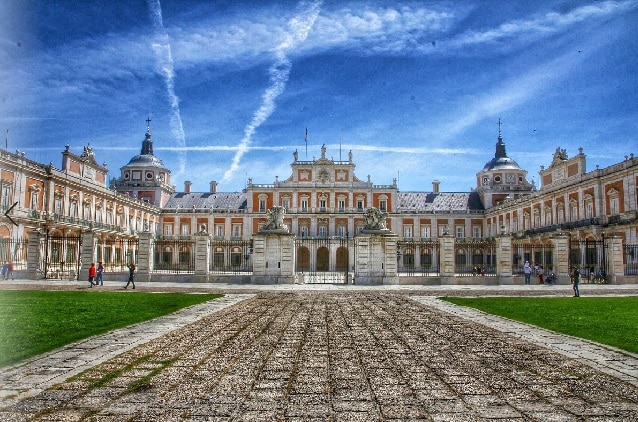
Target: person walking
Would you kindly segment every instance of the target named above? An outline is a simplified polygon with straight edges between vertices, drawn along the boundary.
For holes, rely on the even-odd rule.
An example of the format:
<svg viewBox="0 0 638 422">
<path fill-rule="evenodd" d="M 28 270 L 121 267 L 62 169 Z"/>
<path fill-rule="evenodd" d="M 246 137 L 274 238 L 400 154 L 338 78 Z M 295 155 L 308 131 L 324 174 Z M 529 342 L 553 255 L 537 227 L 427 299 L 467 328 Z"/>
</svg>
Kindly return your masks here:
<svg viewBox="0 0 638 422">
<path fill-rule="evenodd" d="M 574 297 L 578 297 L 580 296 L 579 292 L 580 274 L 577 268 L 573 266 L 572 279 L 573 289 L 574 293 Z"/>
<path fill-rule="evenodd" d="M 532 269 L 528 261 L 525 261 L 524 268 L 523 267 L 525 283 L 526 285 L 530 285 L 531 283 L 531 275 Z"/>
<path fill-rule="evenodd" d="M 8 276 L 7 278 L 9 268 L 9 264 L 8 261 L 5 261 L 2 267 L 1 274 L 2 274 L 2 278 L 3 280 L 7 280 Z"/>
<path fill-rule="evenodd" d="M 96 270 L 95 263 L 91 263 L 91 265 L 89 269 L 88 276 L 89 288 L 92 288 L 94 285 L 94 280 L 96 276 Z"/>
<path fill-rule="evenodd" d="M 127 289 L 130 283 L 131 285 L 132 283 L 132 288 L 135 289 L 135 287 L 134 280 L 136 267 L 134 263 L 132 263 L 128 265 L 129 271 L 129 276 L 127 284 L 126 283 L 125 289 Z"/>
<path fill-rule="evenodd" d="M 14 280 L 14 276 L 13 273 L 14 269 L 14 265 L 12 261 L 9 261 L 8 264 L 8 269 L 6 278 L 8 279 L 11 278 L 11 280 Z"/>
<path fill-rule="evenodd" d="M 96 278 L 95 284 L 98 285 L 103 286 L 103 277 L 104 267 L 102 263 L 103 262 L 99 262 L 97 267 Z"/>
</svg>

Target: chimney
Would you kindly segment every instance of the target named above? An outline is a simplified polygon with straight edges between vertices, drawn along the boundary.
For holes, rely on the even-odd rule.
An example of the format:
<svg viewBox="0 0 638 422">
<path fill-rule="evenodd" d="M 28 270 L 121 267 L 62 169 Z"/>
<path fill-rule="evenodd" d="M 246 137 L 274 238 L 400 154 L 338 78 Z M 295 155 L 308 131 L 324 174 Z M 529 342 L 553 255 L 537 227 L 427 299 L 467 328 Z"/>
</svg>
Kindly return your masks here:
<svg viewBox="0 0 638 422">
<path fill-rule="evenodd" d="M 437 194 L 439 193 L 440 181 L 436 180 L 435 179 L 432 183 L 432 189 L 433 193 Z"/>
<path fill-rule="evenodd" d="M 217 191 L 217 187 L 218 183 L 215 181 L 211 181 L 210 184 L 210 193 L 216 193 Z"/>
<path fill-rule="evenodd" d="M 192 183 L 189 181 L 185 181 L 184 184 L 184 193 L 191 193 L 191 187 Z"/>
</svg>

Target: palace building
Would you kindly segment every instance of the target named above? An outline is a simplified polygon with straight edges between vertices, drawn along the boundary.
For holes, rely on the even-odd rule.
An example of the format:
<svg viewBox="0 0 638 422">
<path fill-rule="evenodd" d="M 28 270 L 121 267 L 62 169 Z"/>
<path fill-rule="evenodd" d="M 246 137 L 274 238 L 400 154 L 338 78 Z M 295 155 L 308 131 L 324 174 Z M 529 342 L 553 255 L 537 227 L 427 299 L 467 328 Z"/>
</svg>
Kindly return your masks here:
<svg viewBox="0 0 638 422">
<path fill-rule="evenodd" d="M 60 168 L 31 161 L 23 154 L 0 151 L 0 207 L 8 217 L 0 222 L 0 259 L 16 262 L 16 270 L 29 271 L 27 256 L 34 249 L 38 254 L 37 270 L 45 276 L 62 274 L 72 276 L 82 270 L 83 236 L 90 235 L 95 247 L 94 260 L 106 262 L 116 272 L 142 252 L 138 242 L 143 232 L 153 238 L 153 270 L 193 270 L 194 251 L 189 239 L 204 232 L 212 241 L 210 269 L 251 271 L 252 238 L 268 224 L 268 211 L 277 206 L 286 210 L 282 221 L 296 240 L 296 271 L 352 271 L 353 259 L 348 253 L 351 243 L 366 227 L 364 212 L 373 207 L 385 214 L 387 229 L 397 236 L 397 271 L 412 276 L 440 276 L 449 253 L 456 274 L 489 276 L 498 272 L 496 239 L 506 236 L 512 241 L 511 273 L 515 275 L 527 260 L 543 271 L 552 271 L 557 258 L 555 237 L 567 237 L 566 261 L 583 269 L 588 277 L 606 276 L 613 266 L 618 281 L 637 276 L 638 248 L 638 160 L 632 154 L 611 167 L 587 171 L 583 149 L 572 157 L 558 147 L 547 168 L 540 168 L 540 187 L 528 181 L 528 172 L 508 156 L 500 127 L 493 158 L 482 167 L 477 163 L 476 187 L 468 192 L 442 192 L 436 179 L 430 191 L 400 192 L 395 179 L 391 184 L 375 184 L 370 177 L 358 178 L 352 151 L 345 162 L 326 157 L 326 147 L 322 145 L 320 158 L 309 161 L 300 160 L 295 150 L 288 177 L 268 184 L 250 179 L 242 192 L 219 192 L 217 183 L 211 180 L 208 192 L 193 192 L 188 181 L 180 192 L 171 183 L 171 171 L 153 152 L 153 142 L 149 125 L 139 154 L 131 158 L 107 187 L 108 167 L 97 162 L 90 145 L 78 156 L 65 147 Z M 445 253 L 442 238 L 452 238 L 453 246 Z M 179 240 L 184 243 L 160 243 Z M 30 242 L 39 239 L 37 247 Z M 614 253 L 608 248 L 621 248 Z"/>
</svg>

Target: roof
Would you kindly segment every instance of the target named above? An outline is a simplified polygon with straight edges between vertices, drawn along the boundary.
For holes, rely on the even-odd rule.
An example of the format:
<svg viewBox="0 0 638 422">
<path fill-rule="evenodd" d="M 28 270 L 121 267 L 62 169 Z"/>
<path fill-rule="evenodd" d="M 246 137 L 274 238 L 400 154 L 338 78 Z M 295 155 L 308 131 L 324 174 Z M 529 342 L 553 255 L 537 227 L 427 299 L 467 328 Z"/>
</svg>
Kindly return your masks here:
<svg viewBox="0 0 638 422">
<path fill-rule="evenodd" d="M 486 163 L 482 171 L 499 170 L 522 170 L 522 168 L 512 159 L 508 157 L 496 157 Z"/>
<path fill-rule="evenodd" d="M 131 166 L 140 167 L 153 167 L 157 168 L 166 169 L 162 161 L 157 157 L 152 154 L 141 154 L 133 157 L 125 167 Z"/>
<path fill-rule="evenodd" d="M 241 192 L 222 193 L 200 192 L 186 193 L 181 192 L 172 194 L 163 209 L 174 209 L 178 208 L 187 209 L 210 209 L 229 210 L 246 209 L 247 201 L 245 193 Z"/>
<path fill-rule="evenodd" d="M 441 193 L 423 192 L 398 192 L 397 194 L 399 211 L 437 212 L 462 211 L 483 211 L 484 209 L 477 192 L 445 192 Z"/>
</svg>

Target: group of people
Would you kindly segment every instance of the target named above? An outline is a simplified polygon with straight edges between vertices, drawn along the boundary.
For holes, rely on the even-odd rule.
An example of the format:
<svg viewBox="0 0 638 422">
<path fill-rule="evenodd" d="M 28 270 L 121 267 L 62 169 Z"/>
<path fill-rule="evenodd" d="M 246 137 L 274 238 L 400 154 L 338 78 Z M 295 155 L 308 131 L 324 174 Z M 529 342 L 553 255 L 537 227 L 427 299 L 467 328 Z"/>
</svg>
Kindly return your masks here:
<svg viewBox="0 0 638 422">
<path fill-rule="evenodd" d="M 9 278 L 13 279 L 13 272 L 14 268 L 13 267 L 13 263 L 9 261 L 5 261 L 5 263 L 3 264 L 1 272 L 3 280 L 8 280 Z"/>
<path fill-rule="evenodd" d="M 579 297 L 580 295 L 579 289 L 580 279 L 580 273 L 577 267 L 573 266 L 570 273 L 572 286 L 574 293 L 574 297 Z M 527 260 L 523 268 L 525 283 L 527 285 L 531 284 L 531 280 L 532 268 Z M 542 267 L 540 267 L 540 272 L 537 267 L 536 270 L 539 275 L 539 282 L 543 285 L 543 274 Z M 551 276 L 553 282 L 553 274 L 551 274 L 545 282 L 547 283 Z"/>
<path fill-rule="evenodd" d="M 525 284 L 530 286 L 531 282 L 531 277 L 533 272 L 538 275 L 539 284 L 543 284 L 550 280 L 551 274 L 548 278 L 548 280 L 545 280 L 544 270 L 543 266 L 535 265 L 533 269 L 527 260 L 526 260 L 523 268 Z"/>
<path fill-rule="evenodd" d="M 91 288 L 98 285 L 103 286 L 103 279 L 104 267 L 101 261 L 96 268 L 95 263 L 91 263 L 88 274 L 88 278 L 89 288 Z M 134 280 L 136 267 L 134 263 L 132 263 L 127 265 L 129 272 L 129 277 L 125 288 L 126 290 L 131 283 L 134 290 L 135 286 Z"/>
</svg>

